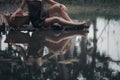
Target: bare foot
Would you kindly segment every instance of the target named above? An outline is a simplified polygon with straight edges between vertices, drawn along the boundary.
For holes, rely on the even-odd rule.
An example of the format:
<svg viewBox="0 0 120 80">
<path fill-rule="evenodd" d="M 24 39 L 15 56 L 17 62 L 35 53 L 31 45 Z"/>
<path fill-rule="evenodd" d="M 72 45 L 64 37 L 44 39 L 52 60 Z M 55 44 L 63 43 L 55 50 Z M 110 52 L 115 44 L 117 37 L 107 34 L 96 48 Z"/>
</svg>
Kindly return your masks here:
<svg viewBox="0 0 120 80">
<path fill-rule="evenodd" d="M 81 23 L 80 23 L 79 27 L 88 28 L 90 27 L 90 21 L 85 21 Z"/>
</svg>

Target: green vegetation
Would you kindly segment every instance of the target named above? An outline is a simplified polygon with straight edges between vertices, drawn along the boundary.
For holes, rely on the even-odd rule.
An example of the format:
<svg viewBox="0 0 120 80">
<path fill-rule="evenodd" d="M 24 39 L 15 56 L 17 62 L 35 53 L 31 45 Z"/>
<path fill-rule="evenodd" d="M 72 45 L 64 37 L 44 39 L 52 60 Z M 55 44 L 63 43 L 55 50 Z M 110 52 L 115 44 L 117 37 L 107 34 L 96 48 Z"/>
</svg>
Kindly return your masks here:
<svg viewBox="0 0 120 80">
<path fill-rule="evenodd" d="M 89 5 L 102 6 L 118 6 L 120 4 L 120 0 L 56 0 L 56 1 L 67 4 L 80 5 Z"/>
<path fill-rule="evenodd" d="M 86 17 L 83 16 L 87 16 L 87 18 L 90 17 L 88 18 L 93 19 L 97 17 L 98 16 L 103 17 L 109 19 L 113 18 L 116 19 L 120 19 L 120 7 L 119 3 L 120 5 L 120 0 L 54 0 L 57 1 L 66 5 L 67 6 L 69 15 L 74 19 L 82 20 L 86 20 Z M 18 6 L 19 5 L 12 5 L 13 4 L 19 4 L 21 0 L 0 0 L 1 3 L 3 4 L 7 4 L 7 5 L 5 5 L 0 9 L 2 13 L 3 10 L 2 9 L 4 6 L 5 8 L 4 10 L 8 10 L 8 12 L 14 11 Z M 8 5 L 10 7 L 9 8 L 11 9 L 8 9 Z M 11 4 L 9 5 L 8 4 Z"/>
<path fill-rule="evenodd" d="M 57 1 L 65 4 L 69 4 L 72 5 L 70 4 L 75 5 L 87 5 L 90 6 L 88 5 L 99 6 L 119 6 L 120 2 L 120 0 L 55 0 Z M 22 0 L 0 0 L 0 3 L 4 3 L 4 4 L 9 3 L 12 4 L 10 3 L 14 4 L 12 3 L 18 3 Z"/>
<path fill-rule="evenodd" d="M 0 3 L 3 4 L 17 4 L 22 0 L 0 0 Z"/>
<path fill-rule="evenodd" d="M 89 13 L 85 12 L 86 13 L 82 12 L 84 13 L 75 13 L 77 14 L 72 13 L 68 14 L 70 15 L 72 19 L 76 19 L 80 21 L 91 19 L 93 20 L 97 18 L 98 17 L 102 17 L 109 20 L 109 19 L 113 19 L 118 20 L 120 19 L 120 16 L 118 15 L 111 14 L 99 13 L 91 13 L 93 12 Z"/>
<path fill-rule="evenodd" d="M 102 17 L 108 19 L 116 19 L 116 20 L 120 19 L 120 10 L 119 12 L 120 8 L 119 6 L 116 10 L 115 7 L 101 7 L 87 6 L 83 6 L 69 5 L 71 6 L 67 5 L 68 9 L 68 14 L 69 12 L 70 17 L 72 17 L 72 19 L 76 19 L 82 21 L 80 20 L 85 20 L 89 18 L 90 19 L 96 19 L 96 17 Z"/>
</svg>

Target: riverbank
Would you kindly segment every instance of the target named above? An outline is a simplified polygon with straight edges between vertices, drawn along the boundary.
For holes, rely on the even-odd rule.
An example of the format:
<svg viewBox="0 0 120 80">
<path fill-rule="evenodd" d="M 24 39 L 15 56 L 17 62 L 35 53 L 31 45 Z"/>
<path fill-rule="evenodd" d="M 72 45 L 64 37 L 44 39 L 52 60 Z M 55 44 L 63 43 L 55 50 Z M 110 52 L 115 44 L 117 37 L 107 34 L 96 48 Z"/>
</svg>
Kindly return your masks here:
<svg viewBox="0 0 120 80">
<path fill-rule="evenodd" d="M 120 19 L 120 6 L 116 6 L 112 7 L 108 6 L 107 7 L 101 6 L 75 6 L 67 5 L 68 9 L 68 12 L 73 19 L 77 19 L 86 20 L 86 17 L 90 19 L 94 19 L 99 16 L 99 17 L 103 17 L 107 19 Z"/>
<path fill-rule="evenodd" d="M 91 19 L 94 19 L 99 16 L 99 17 L 103 17 L 107 19 L 120 19 L 120 6 L 108 7 L 94 6 L 85 6 L 71 5 L 66 5 L 68 9 L 68 14 L 69 14 L 71 18 L 76 20 L 76 19 L 80 21 L 87 20 L 89 19 L 87 18 Z M 0 5 L 1 9 L 0 7 L 0 15 L 6 13 L 12 13 L 18 8 L 18 4 L 12 4 L 14 5 L 8 4 L 4 5 Z M 24 11 L 27 11 L 27 7 L 25 7 Z"/>
<path fill-rule="evenodd" d="M 68 13 L 70 14 L 83 13 L 90 13 L 103 14 L 109 14 L 116 15 L 120 15 L 120 6 L 108 7 L 102 6 L 104 7 L 100 6 L 86 6 L 72 5 L 66 5 L 68 9 Z M 8 4 L 4 5 L 0 5 L 1 9 L 0 7 L 0 14 L 4 13 L 8 13 L 8 12 L 12 13 L 13 12 L 18 8 L 18 4 Z M 27 8 L 25 8 L 24 11 L 27 11 Z"/>
<path fill-rule="evenodd" d="M 68 12 L 73 14 L 76 13 L 100 13 L 98 14 L 102 13 L 107 14 L 120 15 L 120 6 L 110 7 L 94 6 L 75 6 L 67 5 L 68 9 Z"/>
<path fill-rule="evenodd" d="M 19 6 L 18 4 L 1 4 L 0 7 L 0 14 L 5 13 L 11 13 L 15 11 Z M 26 8 L 23 10 L 26 11 L 28 9 Z"/>
</svg>

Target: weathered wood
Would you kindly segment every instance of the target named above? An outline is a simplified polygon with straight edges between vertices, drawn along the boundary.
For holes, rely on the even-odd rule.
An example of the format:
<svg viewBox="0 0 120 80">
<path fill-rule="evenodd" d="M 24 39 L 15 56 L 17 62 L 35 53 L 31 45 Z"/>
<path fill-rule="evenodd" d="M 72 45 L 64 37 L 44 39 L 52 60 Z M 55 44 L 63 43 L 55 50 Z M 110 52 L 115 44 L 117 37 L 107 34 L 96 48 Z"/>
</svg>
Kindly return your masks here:
<svg viewBox="0 0 120 80">
<path fill-rule="evenodd" d="M 6 37 L 6 38 L 4 42 L 7 43 L 29 43 L 30 39 L 30 37 L 29 33 L 23 33 L 19 31 L 10 30 Z"/>
</svg>

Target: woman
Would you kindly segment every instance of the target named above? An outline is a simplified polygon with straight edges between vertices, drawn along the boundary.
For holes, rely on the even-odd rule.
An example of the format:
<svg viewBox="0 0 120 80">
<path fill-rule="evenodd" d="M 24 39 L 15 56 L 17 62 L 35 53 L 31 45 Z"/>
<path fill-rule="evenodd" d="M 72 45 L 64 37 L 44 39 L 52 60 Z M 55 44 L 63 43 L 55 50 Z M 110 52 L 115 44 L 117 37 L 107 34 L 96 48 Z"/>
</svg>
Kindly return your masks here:
<svg viewBox="0 0 120 80">
<path fill-rule="evenodd" d="M 65 25 L 74 26 L 78 26 L 82 27 L 80 26 L 88 27 L 85 22 L 81 23 L 77 23 L 72 21 L 68 15 L 66 11 L 67 9 L 64 5 L 57 2 L 53 0 L 26 0 L 22 0 L 22 2 L 18 9 L 12 14 L 11 19 L 11 20 L 15 20 L 14 19 L 17 13 L 21 12 L 27 2 L 28 8 L 30 19 L 32 23 L 33 27 L 37 27 L 37 28 L 42 26 L 47 25 L 54 23 L 57 23 Z M 50 4 L 51 4 L 51 6 L 46 12 L 43 8 L 44 4 L 44 1 L 45 1 Z M 61 17 L 57 17 L 53 15 L 56 13 Z"/>
</svg>

